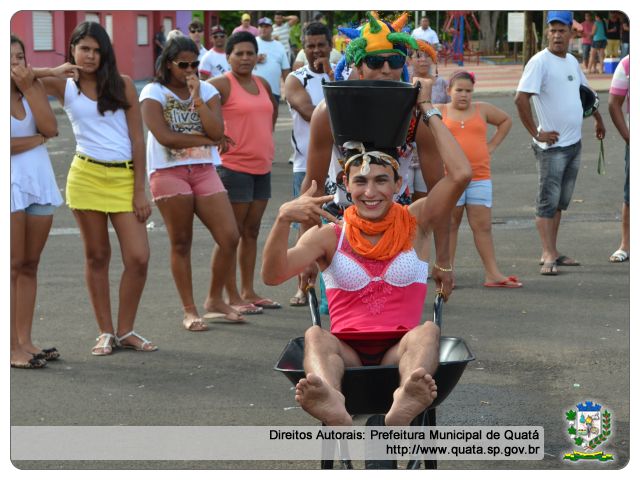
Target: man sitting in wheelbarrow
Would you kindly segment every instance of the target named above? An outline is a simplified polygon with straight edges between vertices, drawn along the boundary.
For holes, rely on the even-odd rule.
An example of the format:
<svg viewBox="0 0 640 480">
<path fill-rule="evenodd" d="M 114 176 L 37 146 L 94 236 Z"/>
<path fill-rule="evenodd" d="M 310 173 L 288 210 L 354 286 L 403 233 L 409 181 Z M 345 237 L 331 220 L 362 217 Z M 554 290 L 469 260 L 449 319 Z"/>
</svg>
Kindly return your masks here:
<svg viewBox="0 0 640 480">
<path fill-rule="evenodd" d="M 461 149 L 430 103 L 432 80 L 413 79 L 421 84 L 416 103 L 448 173 L 432 188 L 428 196 L 404 207 L 392 200 L 402 186 L 395 148 L 368 149 L 359 141 L 348 142 L 344 165 L 346 188 L 354 203 L 344 211 L 344 223 L 321 208 L 332 196 L 314 196 L 319 188 L 314 179 L 308 190 L 295 200 L 282 205 L 266 243 L 263 255 L 262 278 L 267 285 L 278 285 L 295 276 L 314 263 L 318 264 L 326 284 L 332 332 L 313 326 L 305 332 L 304 370 L 307 376 L 297 383 L 295 397 L 305 411 L 328 426 L 349 426 L 352 422 L 341 391 L 341 381 L 345 368 L 366 365 L 397 364 L 400 372 L 400 384 L 393 394 L 394 401 L 385 418 L 387 426 L 407 425 L 437 397 L 437 387 L 432 377 L 439 363 L 439 328 L 432 322 L 420 323 L 427 287 L 427 261 L 420 257 L 429 228 L 435 223 L 446 221 L 471 177 L 471 169 Z M 292 222 L 315 225 L 305 232 L 293 248 L 288 248 L 289 227 Z M 385 121 L 386 111 L 378 119 L 360 118 L 361 122 Z M 334 223 L 319 226 L 321 216 Z M 367 65 L 361 62 L 358 67 L 366 75 Z"/>
</svg>

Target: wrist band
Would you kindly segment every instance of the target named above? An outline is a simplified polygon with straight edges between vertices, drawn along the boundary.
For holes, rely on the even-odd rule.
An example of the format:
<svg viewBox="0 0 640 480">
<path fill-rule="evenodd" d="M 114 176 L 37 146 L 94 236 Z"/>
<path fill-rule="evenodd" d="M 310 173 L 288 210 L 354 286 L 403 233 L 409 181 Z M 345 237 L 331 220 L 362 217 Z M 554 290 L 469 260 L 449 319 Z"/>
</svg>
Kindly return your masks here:
<svg viewBox="0 0 640 480">
<path fill-rule="evenodd" d="M 453 271 L 453 267 L 451 265 L 449 268 L 445 268 L 441 267 L 434 262 L 433 266 L 434 268 L 439 270 L 443 272 L 451 272 Z"/>
</svg>

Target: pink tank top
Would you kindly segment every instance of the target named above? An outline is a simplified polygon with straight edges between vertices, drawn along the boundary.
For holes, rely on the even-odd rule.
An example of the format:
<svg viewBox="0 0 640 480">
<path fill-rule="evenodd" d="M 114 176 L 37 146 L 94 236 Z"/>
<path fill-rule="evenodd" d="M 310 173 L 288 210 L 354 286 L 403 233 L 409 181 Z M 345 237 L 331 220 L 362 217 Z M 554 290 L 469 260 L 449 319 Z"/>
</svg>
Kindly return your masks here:
<svg viewBox="0 0 640 480">
<path fill-rule="evenodd" d="M 335 224 L 335 233 L 339 238 L 337 248 L 331 263 L 321 274 L 325 283 L 331 321 L 331 332 L 339 338 L 346 339 L 356 339 L 365 337 L 371 339 L 401 336 L 409 330 L 419 325 L 427 290 L 428 263 L 419 259 L 414 249 L 400 253 L 390 260 L 384 261 L 367 259 L 354 252 L 345 238 L 344 229 Z"/>
<path fill-rule="evenodd" d="M 239 84 L 233 73 L 229 72 L 224 75 L 230 80 L 230 94 L 222 108 L 226 135 L 232 138 L 235 144 L 230 146 L 228 151 L 221 155 L 223 166 L 235 171 L 257 175 L 269 173 L 274 155 L 274 144 L 272 134 L 273 116 L 273 104 L 270 96 L 259 78 L 253 77 L 259 91 L 258 95 L 250 94 Z"/>
</svg>

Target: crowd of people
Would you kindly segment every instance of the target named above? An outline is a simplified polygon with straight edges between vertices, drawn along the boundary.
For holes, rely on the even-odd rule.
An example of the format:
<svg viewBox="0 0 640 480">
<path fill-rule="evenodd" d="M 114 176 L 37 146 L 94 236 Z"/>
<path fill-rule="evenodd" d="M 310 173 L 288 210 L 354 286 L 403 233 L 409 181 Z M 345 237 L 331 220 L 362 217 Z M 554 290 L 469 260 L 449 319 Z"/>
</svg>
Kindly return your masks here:
<svg viewBox="0 0 640 480">
<path fill-rule="evenodd" d="M 145 182 L 167 228 L 171 269 L 183 312 L 182 326 L 189 331 L 205 331 L 211 317 L 238 323 L 281 304 L 255 291 L 255 276 L 259 231 L 271 194 L 271 174 L 281 81 L 293 121 L 293 200 L 281 205 L 265 246 L 261 271 L 264 284 L 275 285 L 297 276 L 299 285 L 289 305 L 305 305 L 307 285 L 320 282 L 331 319 L 331 331 L 312 326 L 305 335 L 305 377 L 296 388 L 296 399 L 307 412 L 329 425 L 350 425 L 339 383 L 345 367 L 367 364 L 400 364 L 400 380 L 386 425 L 406 425 L 438 395 L 432 376 L 438 364 L 439 329 L 431 322 L 420 323 L 429 274 L 446 301 L 455 287 L 454 264 L 458 229 L 465 210 L 484 269 L 484 287 L 522 288 L 517 275 L 504 275 L 498 266 L 491 231 L 492 184 L 490 163 L 493 154 L 510 132 L 511 116 L 489 103 L 472 101 L 476 76 L 466 70 L 455 71 L 447 82 L 437 75 L 436 46 L 402 31 L 407 17 L 389 23 L 370 11 L 357 39 L 349 43 L 344 61 L 356 86 L 359 80 L 409 81 L 420 87 L 403 144 L 375 148 L 357 138 L 337 146 L 330 119 L 332 112 L 324 98 L 322 82 L 335 82 L 338 65 L 331 61 L 333 34 L 322 21 L 306 24 L 302 46 L 306 63 L 290 73 L 290 55 L 281 42 L 299 20 L 280 14 L 275 23 L 267 16 L 260 19 L 255 33 L 247 18 L 228 38 L 222 26 L 211 27 L 212 50 L 203 51 L 201 22 L 191 22 L 188 33 L 157 37 L 156 77 L 137 95 L 132 79 L 119 73 L 109 36 L 99 23 L 84 21 L 70 35 L 66 64 L 50 68 L 33 68 L 27 63 L 23 42 L 11 35 L 11 367 L 38 369 L 61 356 L 57 349 L 36 347 L 31 339 L 39 259 L 50 229 L 55 208 L 62 203 L 44 143 L 58 132 L 47 94 L 56 98 L 69 118 L 77 144 L 66 182 L 66 199 L 80 230 L 85 256 L 85 278 L 99 333 L 91 354 L 108 356 L 118 347 L 149 353 L 159 348 L 134 330 L 137 309 L 146 281 L 150 251 L 145 224 L 151 212 Z M 558 251 L 557 240 L 562 212 L 569 206 L 579 168 L 583 117 L 592 112 L 597 139 L 605 138 L 605 126 L 599 112 L 581 101 L 580 88 L 588 88 L 588 80 L 569 50 L 573 21 L 571 11 L 548 12 L 547 47 L 527 63 L 515 99 L 520 120 L 530 135 L 538 169 L 536 224 L 541 243 L 541 275 L 557 275 L 558 267 L 579 265 L 578 261 Z M 608 110 L 626 145 L 626 173 L 621 244 L 609 261 L 622 262 L 629 258 L 628 116 L 622 109 L 629 92 L 629 55 L 620 62 L 612 83 Z M 207 296 L 199 309 L 193 295 L 191 255 L 194 217 L 198 217 L 212 236 L 211 277 Z M 115 228 L 124 265 L 120 281 L 117 323 L 113 323 L 108 275 L 111 255 L 108 224 Z M 298 242 L 289 249 L 290 229 L 298 226 Z M 365 122 L 386 122 L 383 115 L 361 120 Z M 345 105 L 357 118 L 359 104 Z M 428 252 L 432 234 L 436 252 Z"/>
</svg>

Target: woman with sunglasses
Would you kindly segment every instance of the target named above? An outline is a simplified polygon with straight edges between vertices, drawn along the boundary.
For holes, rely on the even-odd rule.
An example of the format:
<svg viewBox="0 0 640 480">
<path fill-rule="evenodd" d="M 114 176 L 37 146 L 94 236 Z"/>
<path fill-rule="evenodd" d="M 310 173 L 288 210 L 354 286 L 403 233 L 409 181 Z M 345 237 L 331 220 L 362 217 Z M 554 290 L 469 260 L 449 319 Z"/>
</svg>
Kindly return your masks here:
<svg viewBox="0 0 640 480">
<path fill-rule="evenodd" d="M 48 94 L 56 97 L 63 106 L 71 122 L 77 143 L 76 152 L 67 177 L 66 200 L 78 224 L 84 244 L 85 262 L 85 277 L 100 334 L 91 354 L 100 356 L 111 354 L 115 346 L 147 352 L 156 351 L 157 347 L 134 331 L 134 321 L 146 280 L 149 255 L 149 247 L 145 222 L 152 211 L 145 192 L 145 159 L 143 131 L 136 91 L 133 81 L 118 72 L 113 48 L 107 33 L 99 23 L 82 21 L 71 34 L 68 53 L 69 62 L 77 67 L 64 65 L 56 69 L 40 70 Z M 117 330 L 113 327 L 110 297 L 109 270 L 111 251 L 108 229 L 109 219 L 118 236 L 124 267 L 120 283 Z M 74 73 L 76 78 L 61 78 L 54 75 Z"/>
<path fill-rule="evenodd" d="M 215 147 L 222 137 L 224 130 L 218 91 L 209 84 L 198 79 L 198 48 L 189 37 L 176 37 L 167 43 L 161 56 L 155 80 L 143 88 L 140 97 L 143 118 L 148 130 L 147 154 L 151 194 L 163 217 L 171 245 L 171 267 L 173 276 L 183 307 L 183 327 L 190 331 L 204 331 L 208 329 L 206 321 L 199 315 L 194 300 L 191 265 L 191 252 L 194 216 L 198 217 L 209 231 L 218 246 L 212 256 L 211 270 L 212 276 L 204 307 L 207 312 L 205 318 L 224 318 L 230 321 L 239 322 L 244 320 L 243 316 L 222 300 L 222 293 L 225 279 L 231 276 L 235 265 L 233 258 L 238 241 L 238 232 L 226 191 L 215 169 L 221 160 Z"/>
<path fill-rule="evenodd" d="M 62 201 L 45 144 L 48 139 L 57 135 L 57 123 L 41 82 L 35 78 L 33 70 L 26 62 L 23 41 L 11 34 L 10 92 L 11 128 L 11 196 L 10 237 L 11 269 L 10 300 L 11 368 L 43 368 L 48 360 L 55 360 L 60 356 L 56 348 L 42 350 L 34 345 L 31 336 L 37 288 L 37 273 L 40 256 L 47 240 L 52 223 L 54 210 Z"/>
<path fill-rule="evenodd" d="M 250 314 L 262 313 L 263 308 L 281 308 L 279 302 L 258 295 L 254 288 L 254 279 L 258 237 L 262 217 L 271 194 L 271 170 L 274 153 L 273 131 L 277 115 L 277 105 L 274 101 L 270 87 L 266 80 L 252 73 L 257 61 L 258 44 L 255 37 L 249 32 L 237 32 L 227 40 L 226 52 L 231 71 L 207 81 L 220 92 L 225 128 L 225 136 L 220 146 L 222 164 L 218 170 L 229 195 L 240 237 L 237 255 L 241 276 L 241 292 L 237 288 L 235 270 L 227 279 L 226 286 L 230 304 L 243 313 Z M 232 260 L 236 261 L 235 251 Z"/>
<path fill-rule="evenodd" d="M 458 201 L 456 207 L 453 211 L 450 237 L 451 255 L 451 264 L 454 264 L 459 227 L 465 210 L 473 234 L 476 247 L 483 263 L 485 272 L 484 287 L 515 288 L 523 287 L 516 276 L 504 276 L 497 266 L 491 229 L 492 185 L 490 166 L 491 156 L 502 142 L 510 130 L 512 122 L 510 116 L 500 109 L 488 103 L 472 101 L 475 79 L 472 73 L 464 71 L 456 71 L 450 78 L 448 91 L 452 99 L 448 104 L 436 105 L 442 112 L 444 123 L 461 146 L 471 165 L 473 174 L 471 181 Z M 487 142 L 487 125 L 495 125 L 496 131 Z"/>
</svg>

